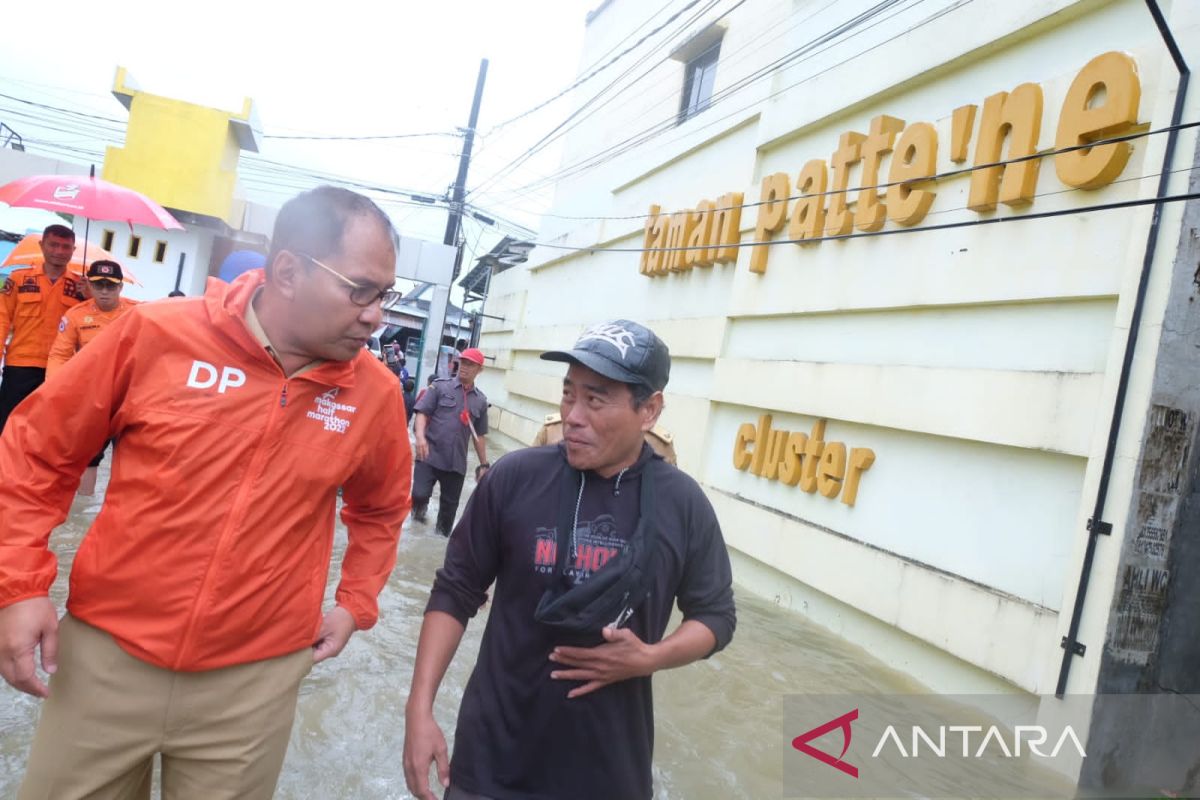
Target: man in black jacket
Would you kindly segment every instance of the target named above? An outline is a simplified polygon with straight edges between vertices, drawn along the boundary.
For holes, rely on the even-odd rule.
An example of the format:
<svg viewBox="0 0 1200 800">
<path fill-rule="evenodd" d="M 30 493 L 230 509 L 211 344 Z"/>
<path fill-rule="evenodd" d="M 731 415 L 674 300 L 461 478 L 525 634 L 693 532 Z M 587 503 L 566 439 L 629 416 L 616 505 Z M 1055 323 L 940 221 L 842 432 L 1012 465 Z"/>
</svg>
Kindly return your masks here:
<svg viewBox="0 0 1200 800">
<path fill-rule="evenodd" d="M 561 444 L 515 451 L 500 459 L 479 484 L 449 542 L 444 567 L 438 571 L 425 614 L 406 713 L 405 770 L 409 791 L 422 800 L 436 797 L 429 789 L 430 766 L 434 761 L 448 800 L 613 800 L 650 800 L 653 736 L 652 673 L 706 658 L 729 643 L 736 625 L 729 559 L 714 511 L 695 481 L 657 456 L 642 439 L 660 415 L 671 362 L 667 348 L 650 329 L 620 319 L 591 327 L 570 350 L 543 354 L 543 359 L 568 362 L 561 407 L 565 436 Z M 437 689 L 469 620 L 483 604 L 494 580 L 495 596 L 476 665 L 460 706 L 452 766 L 432 710 Z M 676 597 L 684 622 L 663 638 Z"/>
</svg>

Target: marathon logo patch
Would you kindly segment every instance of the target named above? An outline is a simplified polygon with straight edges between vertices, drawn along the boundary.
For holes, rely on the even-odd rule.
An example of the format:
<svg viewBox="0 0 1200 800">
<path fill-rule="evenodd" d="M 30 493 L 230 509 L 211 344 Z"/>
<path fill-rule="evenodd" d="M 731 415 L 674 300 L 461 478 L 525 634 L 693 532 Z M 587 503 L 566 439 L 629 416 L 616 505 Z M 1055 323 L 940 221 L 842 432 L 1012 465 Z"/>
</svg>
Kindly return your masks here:
<svg viewBox="0 0 1200 800">
<path fill-rule="evenodd" d="M 335 387 L 317 396 L 314 400 L 314 409 L 307 412 L 306 417 L 322 422 L 325 430 L 341 434 L 345 434 L 351 422 L 348 418 L 339 416 L 339 414 L 353 415 L 357 410 L 356 406 L 335 402 L 340 389 Z"/>
</svg>

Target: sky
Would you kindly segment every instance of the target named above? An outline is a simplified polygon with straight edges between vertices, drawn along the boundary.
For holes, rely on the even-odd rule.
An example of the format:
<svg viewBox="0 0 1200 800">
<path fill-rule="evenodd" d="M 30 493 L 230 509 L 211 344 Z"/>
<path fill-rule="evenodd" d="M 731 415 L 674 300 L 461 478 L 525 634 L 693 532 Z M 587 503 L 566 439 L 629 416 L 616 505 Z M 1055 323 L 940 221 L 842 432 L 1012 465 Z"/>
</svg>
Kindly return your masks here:
<svg viewBox="0 0 1200 800">
<path fill-rule="evenodd" d="M 334 136 L 453 133 L 466 126 L 481 57 L 490 60 L 468 186 L 477 185 L 528 148 L 571 111 L 569 94 L 512 125 L 496 126 L 567 88 L 578 73 L 586 16 L 601 0 L 389 0 L 343 0 L 337 3 L 211 0 L 200 5 L 128 0 L 100 3 L 64 0 L 49 7 L 36 3 L 11 3 L 5 10 L 5 29 L 21 33 L 7 38 L 0 50 L 0 119 L 22 135 L 28 151 L 99 166 L 104 144 L 120 143 L 126 111 L 110 93 L 116 68 L 123 65 L 142 91 L 238 111 L 245 96 L 254 99 L 264 134 Z M 324 172 L 381 185 L 443 195 L 455 177 L 462 138 L 440 135 L 387 141 L 264 140 L 259 157 L 297 167 L 251 166 L 244 156 L 239 174 L 247 198 L 277 206 L 313 181 L 296 175 Z M 445 208 L 385 204 L 403 234 L 441 241 L 446 221 Z M 472 199 L 482 210 L 534 229 L 551 196 L 522 199 L 522 206 L 489 207 L 487 194 Z M 465 228 L 468 257 L 485 252 L 507 231 L 469 219 Z M 553 146 L 516 172 L 510 181 L 523 183 L 557 168 L 560 152 Z M 0 206 L 0 228 L 43 216 Z M 39 109 L 25 100 L 116 120 L 92 120 Z"/>
</svg>

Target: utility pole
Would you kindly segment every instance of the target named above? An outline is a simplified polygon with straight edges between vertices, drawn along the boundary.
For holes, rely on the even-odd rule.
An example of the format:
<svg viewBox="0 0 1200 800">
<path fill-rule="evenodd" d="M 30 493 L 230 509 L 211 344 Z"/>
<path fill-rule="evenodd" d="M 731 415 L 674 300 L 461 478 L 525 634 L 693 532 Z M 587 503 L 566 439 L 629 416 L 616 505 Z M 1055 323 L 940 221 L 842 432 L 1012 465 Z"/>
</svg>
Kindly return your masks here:
<svg viewBox="0 0 1200 800">
<path fill-rule="evenodd" d="M 488 66 L 488 59 L 481 59 L 477 81 L 456 178 L 450 192 L 449 214 L 444 239 L 444 244 L 456 247 L 455 262 L 451 277 L 451 286 L 460 273 L 463 257 L 463 249 L 459 241 L 469 165 Z M 430 307 L 430 314 L 426 322 L 424 349 L 420 379 L 422 386 L 430 370 L 438 370 L 441 344 L 450 294 L 450 286 L 435 285 Z"/>
<path fill-rule="evenodd" d="M 452 189 L 449 215 L 444 240 L 447 245 L 456 246 L 461 224 L 466 182 L 477 123 L 488 66 L 488 59 L 481 59 L 474 96 L 455 183 Z M 462 251 L 460 246 L 452 278 L 457 278 L 461 271 Z"/>
</svg>

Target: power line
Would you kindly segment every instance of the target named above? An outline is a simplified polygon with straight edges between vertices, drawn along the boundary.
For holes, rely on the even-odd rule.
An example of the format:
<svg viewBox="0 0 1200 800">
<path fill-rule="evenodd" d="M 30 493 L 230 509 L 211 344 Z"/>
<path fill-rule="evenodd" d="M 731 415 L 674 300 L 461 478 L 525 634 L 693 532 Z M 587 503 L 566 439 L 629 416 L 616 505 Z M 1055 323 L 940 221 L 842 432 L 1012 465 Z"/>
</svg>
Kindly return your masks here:
<svg viewBox="0 0 1200 800">
<path fill-rule="evenodd" d="M 675 0 L 667 0 L 667 2 L 625 35 L 625 39 L 631 38 L 636 35 L 640 30 L 648 25 L 672 4 Z M 618 41 L 586 67 L 581 67 L 579 72 L 589 72 L 621 47 L 622 41 Z M 500 127 L 505 126 L 519 118 L 537 109 L 530 109 L 530 112 L 526 112 L 513 118 L 500 123 L 488 130 L 486 134 L 477 130 L 477 135 L 485 139 L 498 131 Z M 475 153 L 478 157 L 487 149 L 487 142 Z M 569 88 L 557 96 L 561 95 L 571 89 Z M 642 60 L 647 56 L 643 56 L 638 62 Z"/>
<path fill-rule="evenodd" d="M 434 193 L 394 186 L 388 186 L 334 173 L 310 169 L 249 154 L 242 154 L 239 179 L 249 187 L 275 194 L 283 194 L 282 189 L 292 190 L 303 189 L 322 183 L 335 183 L 367 192 L 386 195 L 386 199 L 378 196 L 373 198 L 380 202 L 411 207 L 417 210 L 448 207 L 446 197 Z M 30 119 L 41 129 L 59 132 L 83 138 L 90 144 L 98 139 L 101 144 L 120 145 L 119 130 L 100 125 L 92 114 L 86 119 L 59 120 L 18 111 L 23 119 Z M 100 160 L 104 157 L 103 151 L 84 146 L 84 142 L 75 143 L 36 137 L 26 139 L 30 144 L 73 158 L 80 156 Z M 511 229 L 520 237 L 531 236 L 532 230 L 499 217 L 499 225 Z M 29 101 L 25 103 L 56 113 L 67 113 L 65 109 Z M 469 213 L 476 217 L 483 210 L 471 203 Z M 486 219 L 493 224 L 498 216 L 488 210 Z M 396 196 L 415 201 L 396 200 Z"/>
<path fill-rule="evenodd" d="M 244 153 L 241 157 L 244 168 L 258 167 L 302 174 L 324 180 L 408 196 L 420 202 L 433 203 L 442 199 L 436 193 L 396 186 L 387 186 L 333 173 L 310 169 L 265 158 L 254 154 Z M 118 132 L 85 120 L 56 120 L 24 114 L 23 118 L 30 118 L 41 128 L 74 135 L 98 138 L 105 144 L 119 145 Z M 64 144 L 45 139 L 25 137 L 29 142 L 45 145 Z M 93 151 L 82 153 L 88 155 L 102 155 Z M 62 112 L 64 110 L 46 106 L 50 110 Z M 44 104 L 29 103 L 40 106 Z"/>
<path fill-rule="evenodd" d="M 746 43 L 736 49 L 724 51 L 721 63 L 725 70 L 739 63 L 747 56 L 761 52 L 769 44 L 777 40 L 834 5 L 838 0 L 832 0 L 828 3 L 786 26 L 782 24 L 789 16 L 798 16 L 786 12 L 775 19 L 764 20 L 756 31 L 744 36 Z M 629 91 L 641 81 L 651 75 L 657 68 L 670 59 L 669 54 L 615 93 L 585 113 L 554 138 L 559 138 L 577 127 L 615 99 Z M 522 168 L 524 164 L 508 167 L 514 162 L 510 162 L 501 171 L 492 175 L 473 190 L 475 194 L 491 194 L 486 187 L 491 182 L 501 183 L 507 174 Z M 590 99 L 588 103 L 593 102 L 647 60 L 652 51 L 641 58 L 620 76 Z M 693 59 L 700 58 L 722 47 L 724 43 L 719 40 L 693 56 Z M 527 191 L 501 190 L 499 194 L 517 193 L 520 197 L 542 192 L 541 186 Z M 677 94 L 677 89 L 672 88 L 665 94 L 656 98 L 656 102 L 664 100 L 671 94 Z M 731 8 L 708 25 L 714 25 L 735 10 Z M 538 177 L 546 177 L 544 173 Z"/>
<path fill-rule="evenodd" d="M 743 60 L 744 56 L 762 52 L 763 47 L 802 25 L 834 5 L 837 0 L 830 0 L 826 4 L 790 25 L 781 24 L 789 17 L 796 18 L 799 14 L 785 13 L 774 19 L 764 20 L 757 31 L 745 37 L 748 41 L 741 47 L 726 52 L 720 63 L 728 68 Z M 674 47 L 667 47 L 668 54 L 657 61 L 649 68 L 613 94 L 589 110 L 562 131 L 549 139 L 546 145 L 575 129 L 609 103 L 631 90 L 641 80 L 648 77 L 660 66 L 672 58 Z M 655 54 L 651 49 L 603 89 L 599 91 L 579 108 L 575 110 L 575 115 L 597 101 L 633 71 Z M 470 194 L 488 194 L 487 186 L 497 182 L 503 182 L 507 175 L 523 167 L 523 162 L 517 164 L 516 160 L 509 163 L 474 188 Z M 698 59 L 722 47 L 722 41 L 718 40 L 699 53 L 692 55 L 692 59 Z M 498 194 L 514 193 L 522 197 L 542 191 L 540 186 L 527 191 L 515 190 L 499 190 Z M 682 32 L 693 22 L 707 12 L 707 7 L 691 19 L 679 29 L 680 33 L 676 41 L 683 40 Z M 707 24 L 709 27 L 717 24 L 735 10 L 740 4 L 735 5 Z M 672 89 L 666 93 L 671 94 L 677 90 Z M 664 95 L 657 100 L 664 100 Z M 635 30 L 629 36 L 634 35 Z M 773 35 L 767 36 L 767 32 Z"/>
<path fill-rule="evenodd" d="M 478 192 L 485 186 L 518 167 L 534 155 L 552 141 L 556 132 L 561 129 L 614 86 L 651 56 L 652 50 L 633 64 L 623 73 L 604 87 L 570 114 L 524 153 L 503 167 L 491 177 L 486 179 L 470 193 Z M 720 0 L 710 0 L 709 4 L 701 9 L 680 27 L 679 31 L 687 29 L 691 24 L 717 5 Z M 739 0 L 734 7 L 740 6 L 746 0 Z"/>
<path fill-rule="evenodd" d="M 416 199 L 427 197 L 391 187 L 371 184 L 326 173 L 307 172 L 298 168 L 290 171 L 266 169 L 258 174 L 242 174 L 239 178 L 248 185 L 305 189 L 324 183 L 336 184 L 383 196 L 387 199 L 376 196 L 372 199 L 399 205 L 429 208 L 445 201 L 441 198 Z M 26 137 L 25 141 L 42 147 L 53 152 L 64 153 L 72 157 L 81 155 L 91 158 L 103 159 L 103 154 L 97 150 L 79 147 L 44 139 Z M 287 183 L 289 179 L 300 183 Z"/>
<path fill-rule="evenodd" d="M 725 206 L 715 206 L 711 211 L 720 211 L 752 208 L 771 203 L 837 195 L 849 195 L 865 190 L 879 191 L 900 185 L 918 186 L 970 174 L 978 171 L 1054 157 L 1058 155 L 1116 143 L 1128 142 L 1154 135 L 1200 127 L 1200 120 L 1111 137 L 1015 157 L 956 168 L 921 178 L 884 182 L 841 189 L 833 189 L 801 195 L 791 195 L 773 200 L 763 200 Z M 605 216 L 541 214 L 545 217 L 580 221 L 597 220 L 616 221 L 652 218 L 673 212 L 661 212 L 657 214 L 641 214 Z"/>
<path fill-rule="evenodd" d="M 917 0 L 913 4 L 854 32 L 848 33 L 869 18 L 861 15 L 814 39 L 768 66 L 740 79 L 738 83 L 715 94 L 709 104 L 710 109 L 757 82 L 773 75 L 775 70 L 784 66 L 784 59 L 805 60 L 825 52 L 847 40 L 887 22 L 905 10 L 909 10 L 925 0 Z M 518 189 L 529 189 L 544 183 L 561 180 L 603 165 L 675 128 L 677 119 L 674 115 L 548 176 Z M 861 51 L 838 63 L 802 79 L 751 104 L 705 124 L 686 131 L 683 135 L 688 136 L 730 118 L 766 100 L 777 96 L 799 85 L 910 33 L 973 0 L 960 0 L 954 5 L 943 9 L 900 33 Z M 879 4 L 870 11 L 877 14 L 885 4 Z M 807 52 L 821 44 L 829 44 L 824 49 Z M 838 35 L 849 33 L 841 42 L 834 42 Z"/>
<path fill-rule="evenodd" d="M 669 17 L 662 23 L 644 35 L 633 44 L 623 50 L 604 64 L 591 70 L 561 91 L 544 101 L 521 113 L 492 127 L 489 132 L 494 132 L 537 111 L 585 83 L 593 77 L 599 74 L 645 42 L 651 37 L 660 32 L 686 12 L 698 4 L 701 0 L 691 0 Z"/>
<path fill-rule="evenodd" d="M 461 137 L 460 132 L 442 131 L 415 133 L 364 135 L 298 135 L 268 134 L 259 129 L 257 132 L 265 139 L 288 140 L 360 141 L 381 140 L 391 140 L 433 137 Z M 116 118 L 87 113 L 22 98 L 0 92 L 0 98 L 6 99 L 39 108 L 86 119 L 111 123 L 121 126 L 125 126 L 126 122 Z"/>
<path fill-rule="evenodd" d="M 594 105 L 605 93 L 647 60 L 654 52 L 648 53 L 616 79 L 582 105 L 572 116 L 587 111 L 572 122 L 570 117 L 560 124 L 561 131 L 548 136 L 544 144 L 535 145 L 530 156 L 579 127 L 586 120 L 633 88 L 644 79 L 652 75 L 658 67 L 672 59 L 672 50 L 616 92 Z M 832 6 L 838 0 L 831 0 L 827 4 L 790 26 L 780 29 L 778 24 L 788 17 L 786 13 L 777 19 L 764 22 L 758 32 L 747 36 L 747 43 L 735 50 L 726 52 L 721 63 L 728 67 L 740 62 L 745 54 L 760 52 L 765 45 L 785 35 L 791 30 Z M 486 181 L 482 182 L 473 192 L 479 194 L 485 194 L 487 185 L 523 166 L 523 162 L 515 159 Z M 701 58 L 721 48 L 724 41 L 720 39 L 693 56 L 693 60 Z M 739 2 L 705 25 L 711 28 L 738 8 L 743 2 Z M 667 93 L 656 98 L 656 102 L 678 93 L 678 89 L 672 88 Z M 764 40 L 757 34 L 769 30 L 775 30 L 775 34 Z M 685 24 L 684 28 L 705 13 L 706 9 Z M 519 189 L 513 190 L 523 194 L 529 193 Z"/>
<path fill-rule="evenodd" d="M 6 99 L 28 105 L 69 115 L 123 125 L 123 121 L 115 118 L 82 112 L 42 103 L 2 93 L 0 93 L 0 98 Z"/>
<path fill-rule="evenodd" d="M 361 141 L 392 140 L 434 137 L 461 137 L 462 133 L 454 132 L 439 131 L 433 132 L 397 134 L 362 135 L 290 135 L 268 134 L 262 133 L 263 139 L 290 140 L 335 141 Z"/>
<path fill-rule="evenodd" d="M 836 0 L 830 2 L 789 26 L 778 31 L 764 41 L 756 35 L 747 36 L 747 43 L 736 50 L 727 53 L 721 63 L 727 68 L 739 62 L 744 54 L 761 52 L 763 46 L 778 39 L 834 5 Z M 629 91 L 641 81 L 651 75 L 661 65 L 671 59 L 668 53 L 631 81 L 618 92 L 610 96 L 590 110 L 571 125 L 555 135 L 549 137 L 546 144 L 562 136 L 579 127 L 582 122 L 596 113 L 624 93 Z M 744 83 L 748 86 L 756 76 L 769 76 L 774 66 L 804 49 L 820 43 L 821 39 L 827 39 L 837 32 L 836 28 L 800 48 L 791 52 L 767 67 L 757 69 L 733 82 L 730 87 L 723 89 L 711 98 L 707 107 L 711 107 L 720 102 L 723 97 L 742 87 L 737 84 Z M 531 189 L 554 178 L 557 174 L 569 168 L 564 167 L 558 171 L 542 177 L 538 180 L 512 191 L 522 194 Z M 671 116 L 653 125 L 641 133 L 662 127 L 664 132 L 676 126 L 678 122 L 677 114 L 673 111 Z M 739 2 L 724 12 L 709 24 L 709 28 L 737 9 L 743 3 Z M 720 48 L 723 42 L 719 40 L 697 55 L 697 59 Z M 657 98 L 655 102 L 663 100 L 678 91 L 671 88 L 667 93 Z M 778 27 L 775 22 L 765 23 L 762 30 Z M 576 112 L 582 111 L 586 106 L 599 98 L 599 93 Z M 611 147 L 620 147 L 623 143 L 631 141 L 631 137 L 615 144 Z M 482 183 L 475 191 L 480 193 L 485 189 Z M 513 161 L 513 167 L 508 169 L 510 173 L 519 163 Z M 889 5 L 900 0 L 889 0 L 884 6 Z M 533 152 L 545 145 L 534 145 Z M 606 90 L 620 81 L 618 77 Z M 631 72 L 632 68 L 620 77 L 623 77 Z M 842 25 L 849 25 L 855 21 L 851 21 Z M 875 13 L 870 10 L 864 14 Z M 633 67 L 640 66 L 641 61 Z M 919 3 L 925 0 L 915 0 Z M 593 154 L 590 158 L 598 154 Z"/>
<path fill-rule="evenodd" d="M 1015 216 L 985 218 L 913 227 L 889 228 L 876 231 L 829 235 L 807 239 L 777 239 L 766 242 L 745 241 L 720 245 L 728 248 L 767 247 L 789 244 L 813 244 L 826 241 L 835 241 L 944 230 L 1029 220 L 1033 220 L 1136 207 L 1147 205 L 1200 199 L 1200 192 L 1191 192 L 1183 194 L 1159 196 L 1043 212 L 1033 212 Z M 595 253 L 606 252 L 639 253 L 647 252 L 662 253 L 710 249 L 711 245 L 664 248 L 618 248 L 569 246 L 544 242 L 533 242 L 536 246 L 569 251 Z M 1145 175 L 1137 179 L 1145 179 L 1157 175 Z"/>
<path fill-rule="evenodd" d="M 625 35 L 626 39 L 634 36 L 667 9 L 676 0 L 667 0 L 667 2 Z M 590 71 L 615 52 L 621 47 L 622 41 L 618 41 L 586 67 L 581 68 L 579 72 Z M 508 124 L 516 119 L 515 117 L 489 129 L 489 135 L 500 127 Z"/>
<path fill-rule="evenodd" d="M 14 116 L 19 119 L 28 120 L 47 130 L 65 133 L 77 133 L 54 125 L 83 124 L 95 126 L 95 130 L 105 133 L 109 136 L 125 136 L 125 122 L 88 114 L 83 115 L 85 119 L 52 120 L 28 111 L 4 107 L 0 108 L 0 112 Z M 457 137 L 461 134 L 446 132 L 383 134 L 379 136 L 276 136 L 276 134 L 265 134 L 264 138 L 271 139 L 356 140 L 354 142 L 369 142 L 379 140 L 438 137 Z M 57 114 L 72 114 L 70 110 L 31 101 L 23 101 L 8 95 L 0 95 Z M 450 157 L 458 154 L 427 150 L 417 150 L 431 155 Z M 102 125 L 103 120 L 113 122 L 114 127 Z"/>
</svg>

